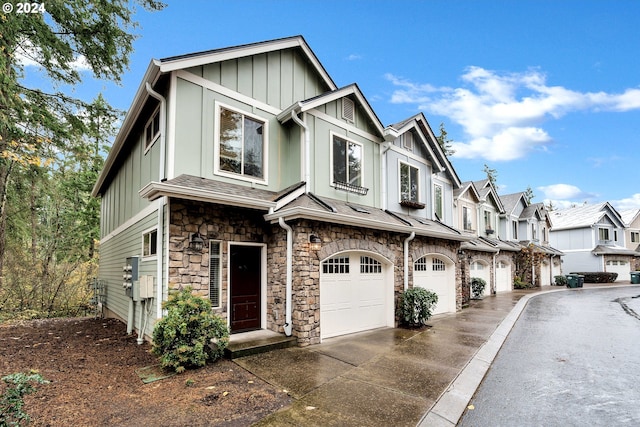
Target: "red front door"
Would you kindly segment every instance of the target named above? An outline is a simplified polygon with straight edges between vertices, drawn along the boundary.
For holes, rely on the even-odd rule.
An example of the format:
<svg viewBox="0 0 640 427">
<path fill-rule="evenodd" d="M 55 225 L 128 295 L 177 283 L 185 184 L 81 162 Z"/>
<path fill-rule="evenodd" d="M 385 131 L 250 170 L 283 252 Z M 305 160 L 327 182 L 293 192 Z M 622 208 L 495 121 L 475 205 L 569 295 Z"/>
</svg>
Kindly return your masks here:
<svg viewBox="0 0 640 427">
<path fill-rule="evenodd" d="M 261 301 L 260 297 L 261 289 L 261 254 L 262 248 L 259 246 L 254 246 L 232 245 L 230 257 L 231 314 L 231 332 L 238 332 L 259 329 L 261 325 L 260 322 L 261 317 L 260 313 Z"/>
</svg>

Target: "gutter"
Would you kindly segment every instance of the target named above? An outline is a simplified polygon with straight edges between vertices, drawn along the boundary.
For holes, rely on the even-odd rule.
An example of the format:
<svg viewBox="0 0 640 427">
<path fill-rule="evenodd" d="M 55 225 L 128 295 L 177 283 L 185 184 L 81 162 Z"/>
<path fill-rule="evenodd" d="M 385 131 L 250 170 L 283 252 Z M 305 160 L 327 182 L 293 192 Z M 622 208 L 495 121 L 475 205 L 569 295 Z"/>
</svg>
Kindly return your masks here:
<svg viewBox="0 0 640 427">
<path fill-rule="evenodd" d="M 289 337 L 292 335 L 292 272 L 293 232 L 291 227 L 285 223 L 284 219 L 281 216 L 278 220 L 280 227 L 287 231 L 286 270 L 286 288 L 285 311 L 285 322 L 284 327 L 285 335 Z"/>
<path fill-rule="evenodd" d="M 413 230 L 410 235 L 404 240 L 404 290 L 408 290 L 408 284 L 409 280 L 408 276 L 409 270 L 408 260 L 409 242 L 415 238 L 415 233 Z"/>
</svg>

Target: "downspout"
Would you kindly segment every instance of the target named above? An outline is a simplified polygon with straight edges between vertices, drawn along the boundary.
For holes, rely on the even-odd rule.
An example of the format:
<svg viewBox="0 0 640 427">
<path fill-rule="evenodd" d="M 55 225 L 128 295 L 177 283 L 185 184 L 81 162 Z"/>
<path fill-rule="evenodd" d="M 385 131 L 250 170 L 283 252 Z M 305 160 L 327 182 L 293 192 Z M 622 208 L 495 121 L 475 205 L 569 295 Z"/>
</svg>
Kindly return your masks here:
<svg viewBox="0 0 640 427">
<path fill-rule="evenodd" d="M 497 280 L 496 259 L 500 252 L 499 248 L 497 252 L 493 255 L 493 279 L 491 289 L 491 294 L 495 295 L 496 294 Z"/>
<path fill-rule="evenodd" d="M 409 242 L 415 238 L 415 233 L 413 230 L 410 235 L 404 240 L 404 290 L 408 290 L 409 274 L 409 267 L 408 263 L 409 253 L 408 255 L 409 247 Z"/>
<path fill-rule="evenodd" d="M 158 200 L 157 215 L 158 226 L 156 247 L 157 263 L 156 318 L 162 318 L 163 284 L 162 272 L 163 274 L 163 257 L 164 217 L 164 207 L 167 201 L 165 196 Z M 151 85 L 147 82 L 145 86 L 150 96 L 160 101 L 160 144 L 159 177 L 160 181 L 166 180 L 165 160 L 166 152 L 166 98 L 152 89 Z"/>
<path fill-rule="evenodd" d="M 381 153 L 381 178 L 382 182 L 381 189 L 381 201 L 382 209 L 385 210 L 387 209 L 387 159 L 386 152 L 391 148 L 391 143 L 387 142 L 380 146 Z"/>
<path fill-rule="evenodd" d="M 292 110 L 291 115 L 292 120 L 297 124 L 303 129 L 304 137 L 305 163 L 304 161 L 305 172 L 304 170 L 305 192 L 308 193 L 311 191 L 310 178 L 311 180 L 310 167 L 310 138 L 308 125 L 304 121 L 299 118 L 294 110 Z"/>
<path fill-rule="evenodd" d="M 292 336 L 292 272 L 293 232 L 291 227 L 285 223 L 284 219 L 281 216 L 278 220 L 280 225 L 287 233 L 286 269 L 286 288 L 285 311 L 285 319 L 284 330 L 286 336 Z"/>
</svg>

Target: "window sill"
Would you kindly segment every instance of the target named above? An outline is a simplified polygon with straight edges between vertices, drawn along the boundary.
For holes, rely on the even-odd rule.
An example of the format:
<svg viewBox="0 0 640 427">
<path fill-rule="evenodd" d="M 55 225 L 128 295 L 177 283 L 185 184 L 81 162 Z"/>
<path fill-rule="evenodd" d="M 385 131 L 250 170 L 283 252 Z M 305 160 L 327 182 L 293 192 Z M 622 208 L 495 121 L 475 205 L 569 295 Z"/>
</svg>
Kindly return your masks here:
<svg viewBox="0 0 640 427">
<path fill-rule="evenodd" d="M 427 206 L 425 204 L 420 202 L 409 200 L 402 200 L 399 205 L 406 207 L 414 209 L 423 209 Z"/>
</svg>

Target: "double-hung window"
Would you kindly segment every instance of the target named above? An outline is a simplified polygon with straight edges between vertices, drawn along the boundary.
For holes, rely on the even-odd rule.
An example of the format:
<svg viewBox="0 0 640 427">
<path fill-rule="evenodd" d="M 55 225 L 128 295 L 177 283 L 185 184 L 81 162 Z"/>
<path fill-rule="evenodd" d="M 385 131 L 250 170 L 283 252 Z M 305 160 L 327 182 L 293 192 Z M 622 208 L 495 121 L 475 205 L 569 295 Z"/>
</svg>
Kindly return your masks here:
<svg viewBox="0 0 640 427">
<path fill-rule="evenodd" d="M 347 140 L 336 135 L 333 135 L 332 148 L 333 164 L 333 183 L 346 183 L 358 187 L 362 186 L 362 167 L 363 159 L 362 152 L 363 150 L 360 144 Z"/>
<path fill-rule="evenodd" d="M 598 228 L 599 236 L 599 240 L 602 241 L 606 241 L 610 240 L 609 237 L 609 229 L 605 228 Z"/>
<path fill-rule="evenodd" d="M 405 163 L 400 163 L 400 185 L 401 201 L 419 202 L 419 170 L 417 168 Z"/>
<path fill-rule="evenodd" d="M 640 232 L 631 232 L 631 241 L 632 243 L 636 243 L 640 242 Z"/>
<path fill-rule="evenodd" d="M 219 110 L 217 160 L 216 171 L 222 173 L 228 173 L 251 179 L 265 180 L 266 148 L 266 122 L 252 116 L 220 106 Z"/>
</svg>

